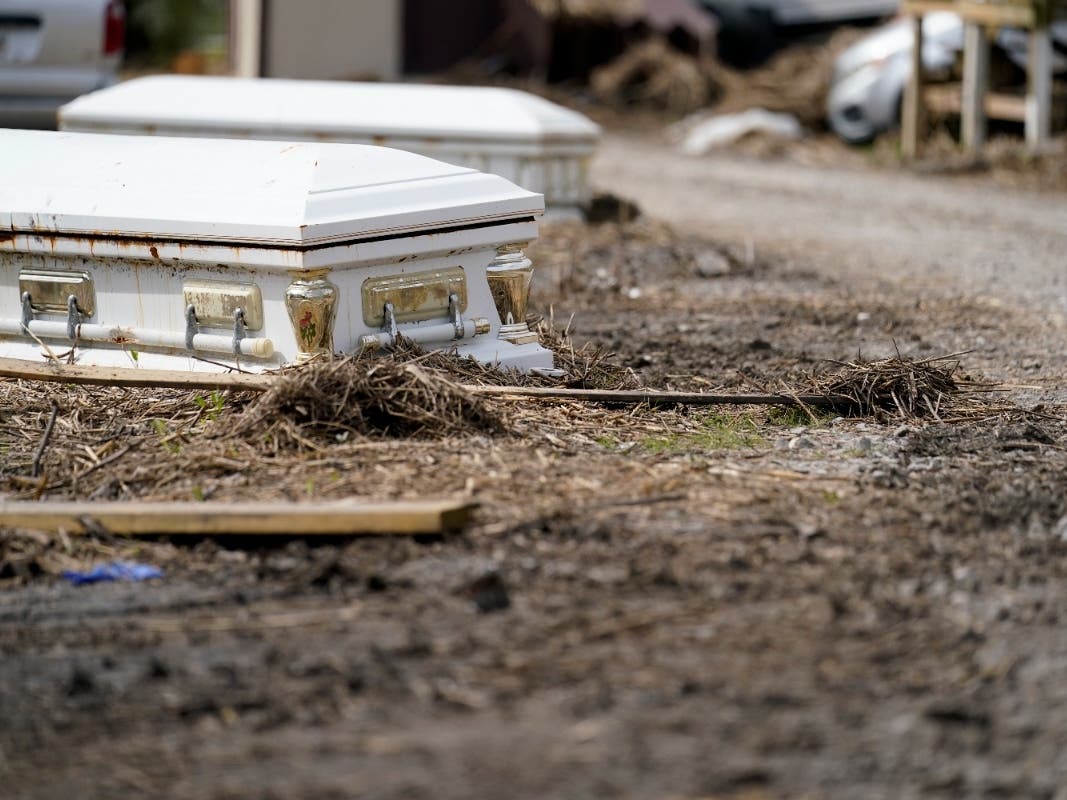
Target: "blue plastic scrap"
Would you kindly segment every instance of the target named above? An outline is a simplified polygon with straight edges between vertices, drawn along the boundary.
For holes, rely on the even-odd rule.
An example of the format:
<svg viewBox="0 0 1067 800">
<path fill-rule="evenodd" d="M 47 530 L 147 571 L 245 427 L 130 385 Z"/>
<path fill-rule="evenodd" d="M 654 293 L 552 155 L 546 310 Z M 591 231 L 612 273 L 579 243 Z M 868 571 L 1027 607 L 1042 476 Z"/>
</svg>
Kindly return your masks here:
<svg viewBox="0 0 1067 800">
<path fill-rule="evenodd" d="M 163 571 L 151 565 L 135 562 L 113 561 L 108 563 L 98 565 L 87 571 L 66 570 L 62 572 L 62 576 L 74 585 L 80 585 L 111 581 L 124 581 L 139 582 L 163 577 Z"/>
</svg>

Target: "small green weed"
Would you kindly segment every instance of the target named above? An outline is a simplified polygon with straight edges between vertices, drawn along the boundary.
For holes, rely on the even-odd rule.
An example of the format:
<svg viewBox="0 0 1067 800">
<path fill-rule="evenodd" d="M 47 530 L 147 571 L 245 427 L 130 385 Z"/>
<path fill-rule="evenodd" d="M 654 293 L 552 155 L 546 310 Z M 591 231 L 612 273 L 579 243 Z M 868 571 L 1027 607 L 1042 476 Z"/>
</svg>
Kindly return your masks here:
<svg viewBox="0 0 1067 800">
<path fill-rule="evenodd" d="M 222 392 L 216 390 L 206 397 L 198 395 L 193 398 L 194 402 L 204 413 L 204 418 L 209 421 L 215 420 L 222 412 L 225 406 L 225 398 Z"/>
<path fill-rule="evenodd" d="M 652 454 L 701 452 L 762 447 L 766 444 L 765 438 L 759 433 L 757 423 L 748 415 L 735 415 L 719 412 L 710 412 L 699 420 L 699 426 L 697 430 L 680 433 L 672 433 L 661 436 L 648 437 L 640 442 L 642 449 Z"/>
<path fill-rule="evenodd" d="M 595 442 L 600 446 L 607 450 L 612 451 L 617 450 L 620 444 L 618 439 L 611 435 L 604 435 L 596 437 Z"/>
<path fill-rule="evenodd" d="M 641 448 L 647 452 L 656 455 L 666 453 L 684 451 L 682 450 L 690 449 L 680 445 L 683 439 L 682 435 L 671 434 L 663 437 L 647 437 L 640 442 Z"/>
<path fill-rule="evenodd" d="M 769 423 L 787 428 L 800 427 L 822 427 L 830 423 L 836 416 L 832 413 L 817 409 L 813 409 L 809 411 L 802 408 L 789 406 L 774 406 L 767 412 L 767 419 Z"/>
<path fill-rule="evenodd" d="M 153 427 L 160 439 L 161 445 L 169 452 L 175 454 L 181 451 L 180 445 L 176 442 L 169 438 L 171 434 L 166 422 L 162 419 L 157 418 L 152 420 Z"/>
</svg>

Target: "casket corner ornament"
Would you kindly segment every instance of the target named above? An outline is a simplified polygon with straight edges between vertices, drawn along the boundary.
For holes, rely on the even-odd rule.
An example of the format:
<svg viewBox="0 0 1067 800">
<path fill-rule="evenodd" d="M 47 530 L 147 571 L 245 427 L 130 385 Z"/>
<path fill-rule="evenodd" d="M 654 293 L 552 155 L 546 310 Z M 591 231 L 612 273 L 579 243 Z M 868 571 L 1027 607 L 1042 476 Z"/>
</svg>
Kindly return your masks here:
<svg viewBox="0 0 1067 800">
<path fill-rule="evenodd" d="M 519 243 L 497 247 L 496 256 L 486 270 L 487 279 L 501 322 L 499 338 L 513 344 L 527 344 L 539 341 L 538 334 L 530 329 L 526 321 L 530 291 L 534 270 L 532 261 L 525 255 L 525 248 L 529 243 Z"/>
<path fill-rule="evenodd" d="M 295 274 L 285 293 L 285 304 L 297 344 L 298 351 L 294 360 L 298 363 L 304 363 L 317 357 L 332 354 L 334 349 L 334 327 L 336 318 L 338 290 L 327 278 L 328 270 L 316 273 Z"/>
</svg>

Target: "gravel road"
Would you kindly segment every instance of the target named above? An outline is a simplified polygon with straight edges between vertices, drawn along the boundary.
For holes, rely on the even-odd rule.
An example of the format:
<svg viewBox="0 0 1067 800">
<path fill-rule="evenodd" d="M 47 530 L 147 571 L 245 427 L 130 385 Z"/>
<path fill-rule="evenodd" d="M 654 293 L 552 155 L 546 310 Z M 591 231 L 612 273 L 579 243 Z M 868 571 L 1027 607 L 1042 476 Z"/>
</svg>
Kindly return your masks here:
<svg viewBox="0 0 1067 800">
<path fill-rule="evenodd" d="M 906 281 L 918 289 L 955 294 L 997 296 L 1010 303 L 1036 303 L 1043 311 L 1067 312 L 1067 201 L 1060 195 L 1005 188 L 979 178 L 949 178 L 898 171 L 849 170 L 778 161 L 764 161 L 728 154 L 700 159 L 678 154 L 669 145 L 641 138 L 608 133 L 593 165 L 592 178 L 597 187 L 635 200 L 646 213 L 722 241 L 754 244 L 797 260 L 800 265 L 857 281 L 873 276 Z"/>
</svg>

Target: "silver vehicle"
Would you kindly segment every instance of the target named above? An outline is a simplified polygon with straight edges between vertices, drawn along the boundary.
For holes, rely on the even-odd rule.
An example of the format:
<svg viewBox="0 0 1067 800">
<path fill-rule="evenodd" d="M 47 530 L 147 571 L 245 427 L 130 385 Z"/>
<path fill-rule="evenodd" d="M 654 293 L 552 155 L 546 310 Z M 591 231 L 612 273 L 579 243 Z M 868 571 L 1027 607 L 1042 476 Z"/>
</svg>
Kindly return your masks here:
<svg viewBox="0 0 1067 800">
<path fill-rule="evenodd" d="M 904 89 L 910 74 L 912 35 L 907 19 L 898 19 L 886 25 L 844 51 L 836 60 L 827 108 L 829 125 L 838 136 L 851 143 L 865 143 L 898 124 Z M 953 13 L 939 12 L 925 16 L 922 60 L 925 74 L 944 73 L 951 69 L 963 48 L 964 28 L 962 19 Z M 1020 68 L 1025 69 L 1027 41 L 1025 32 L 1003 28 L 997 33 L 996 44 Z M 1058 50 L 1067 38 L 1067 23 L 1055 23 L 1052 27 L 1054 45 Z M 1056 52 L 1053 64 L 1055 72 L 1062 72 L 1067 66 L 1062 53 Z"/>
<path fill-rule="evenodd" d="M 122 56 L 125 32 L 125 9 L 121 0 L 0 0 L 0 126 L 37 127 L 54 127 L 57 108 L 77 96 L 114 83 Z"/>
</svg>

